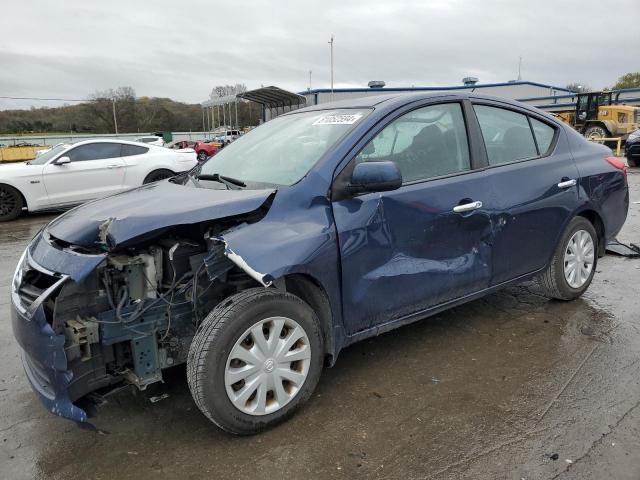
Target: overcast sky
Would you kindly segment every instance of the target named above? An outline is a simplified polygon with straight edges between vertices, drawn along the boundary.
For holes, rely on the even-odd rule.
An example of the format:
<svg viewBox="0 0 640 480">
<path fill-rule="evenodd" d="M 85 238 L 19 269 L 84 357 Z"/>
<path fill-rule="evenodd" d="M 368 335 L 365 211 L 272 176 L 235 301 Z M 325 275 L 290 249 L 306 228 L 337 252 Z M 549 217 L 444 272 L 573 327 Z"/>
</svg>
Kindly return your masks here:
<svg viewBox="0 0 640 480">
<path fill-rule="evenodd" d="M 385 0 L 259 1 L 127 0 L 3 0 L 0 16 L 0 96 L 84 98 L 96 91 L 121 86 L 133 86 L 138 96 L 160 96 L 193 103 L 205 100 L 215 84 L 245 83 L 249 89 L 271 84 L 299 92 L 309 87 L 309 69 L 312 73 L 312 88 L 329 87 L 329 37 L 335 35 L 335 86 L 365 86 L 369 80 L 385 80 L 388 86 L 444 86 L 460 84 L 462 77 L 477 76 L 481 83 L 508 81 L 517 77 L 518 57 L 522 56 L 522 79 L 561 86 L 576 81 L 598 89 L 613 84 L 622 73 L 640 70 L 640 0 L 591 1 L 529 0 L 431 0 L 401 1 Z M 0 109 L 61 104 L 57 102 L 17 101 L 0 99 Z"/>
</svg>

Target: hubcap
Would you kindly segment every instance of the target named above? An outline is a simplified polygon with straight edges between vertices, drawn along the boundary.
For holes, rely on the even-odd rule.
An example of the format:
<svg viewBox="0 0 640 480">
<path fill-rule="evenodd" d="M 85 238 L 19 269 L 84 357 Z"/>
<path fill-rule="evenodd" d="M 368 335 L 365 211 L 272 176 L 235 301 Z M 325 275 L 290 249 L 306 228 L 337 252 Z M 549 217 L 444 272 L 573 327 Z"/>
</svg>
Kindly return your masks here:
<svg viewBox="0 0 640 480">
<path fill-rule="evenodd" d="M 567 283 L 573 288 L 580 288 L 585 284 L 589 277 L 593 268 L 594 262 L 594 243 L 590 234 L 584 230 L 579 230 L 573 234 L 569 241 L 564 256 L 564 273 Z"/>
<path fill-rule="evenodd" d="M 244 413 L 252 415 L 265 415 L 277 411 L 291 401 L 300 390 L 308 374 L 311 357 L 311 349 L 308 337 L 303 328 L 294 320 L 284 317 L 271 317 L 258 322 L 244 332 L 236 342 L 228 357 L 225 370 L 225 385 L 227 394 L 234 406 Z"/>
</svg>

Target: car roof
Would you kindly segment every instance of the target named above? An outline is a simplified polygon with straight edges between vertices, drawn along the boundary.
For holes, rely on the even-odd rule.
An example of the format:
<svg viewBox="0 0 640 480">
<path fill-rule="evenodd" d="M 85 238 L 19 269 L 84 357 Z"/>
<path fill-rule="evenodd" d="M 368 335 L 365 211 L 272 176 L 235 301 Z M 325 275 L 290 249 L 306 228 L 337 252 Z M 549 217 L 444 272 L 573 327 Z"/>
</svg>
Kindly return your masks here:
<svg viewBox="0 0 640 480">
<path fill-rule="evenodd" d="M 148 148 L 164 148 L 158 146 L 147 144 L 140 142 L 135 141 L 123 140 L 108 138 L 94 138 L 92 139 L 82 140 L 69 145 L 74 146 L 78 146 L 93 143 L 115 143 L 133 145 L 140 146 L 144 146 Z"/>
</svg>

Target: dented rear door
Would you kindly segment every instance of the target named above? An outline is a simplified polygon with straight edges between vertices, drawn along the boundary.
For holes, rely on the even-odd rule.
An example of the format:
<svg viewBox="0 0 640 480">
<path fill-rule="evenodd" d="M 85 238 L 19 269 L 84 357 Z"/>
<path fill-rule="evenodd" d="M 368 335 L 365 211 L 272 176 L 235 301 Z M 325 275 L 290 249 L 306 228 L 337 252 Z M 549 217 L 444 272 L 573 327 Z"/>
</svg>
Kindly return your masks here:
<svg viewBox="0 0 640 480">
<path fill-rule="evenodd" d="M 493 201 L 487 205 L 493 215 L 495 238 L 493 244 L 494 253 L 492 287 L 530 274 L 544 268 L 549 262 L 566 226 L 580 205 L 578 189 L 580 176 L 562 128 L 540 115 L 494 101 L 474 100 L 474 109 L 482 132 L 487 153 Z"/>
</svg>

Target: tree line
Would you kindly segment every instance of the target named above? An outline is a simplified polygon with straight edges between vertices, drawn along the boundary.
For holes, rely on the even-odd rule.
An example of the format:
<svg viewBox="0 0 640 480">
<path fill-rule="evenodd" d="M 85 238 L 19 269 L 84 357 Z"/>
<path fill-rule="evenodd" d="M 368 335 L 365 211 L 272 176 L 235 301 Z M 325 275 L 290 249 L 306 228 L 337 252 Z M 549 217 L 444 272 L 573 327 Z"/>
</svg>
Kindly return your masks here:
<svg viewBox="0 0 640 480">
<path fill-rule="evenodd" d="M 606 87 L 601 90 L 617 90 L 631 88 L 640 88 L 640 72 L 633 72 L 622 75 L 612 87 Z M 594 90 L 591 87 L 584 83 L 578 82 L 572 82 L 566 86 L 567 89 L 575 93 L 590 92 Z"/>
<path fill-rule="evenodd" d="M 85 102 L 73 105 L 64 105 L 60 107 L 43 107 L 26 110 L 10 110 L 0 111 L 0 132 L 9 134 L 54 133 L 70 132 L 77 133 L 115 133 L 113 109 L 115 103 L 117 127 L 118 133 L 143 133 L 165 131 L 201 131 L 203 127 L 203 113 L 201 105 L 178 102 L 168 98 L 148 97 L 137 97 L 132 87 L 120 87 L 119 88 L 96 92 Z M 261 114 L 261 106 L 245 101 L 238 101 L 238 122 L 241 127 L 257 125 Z M 235 121 L 235 107 L 233 111 Z"/>
</svg>

